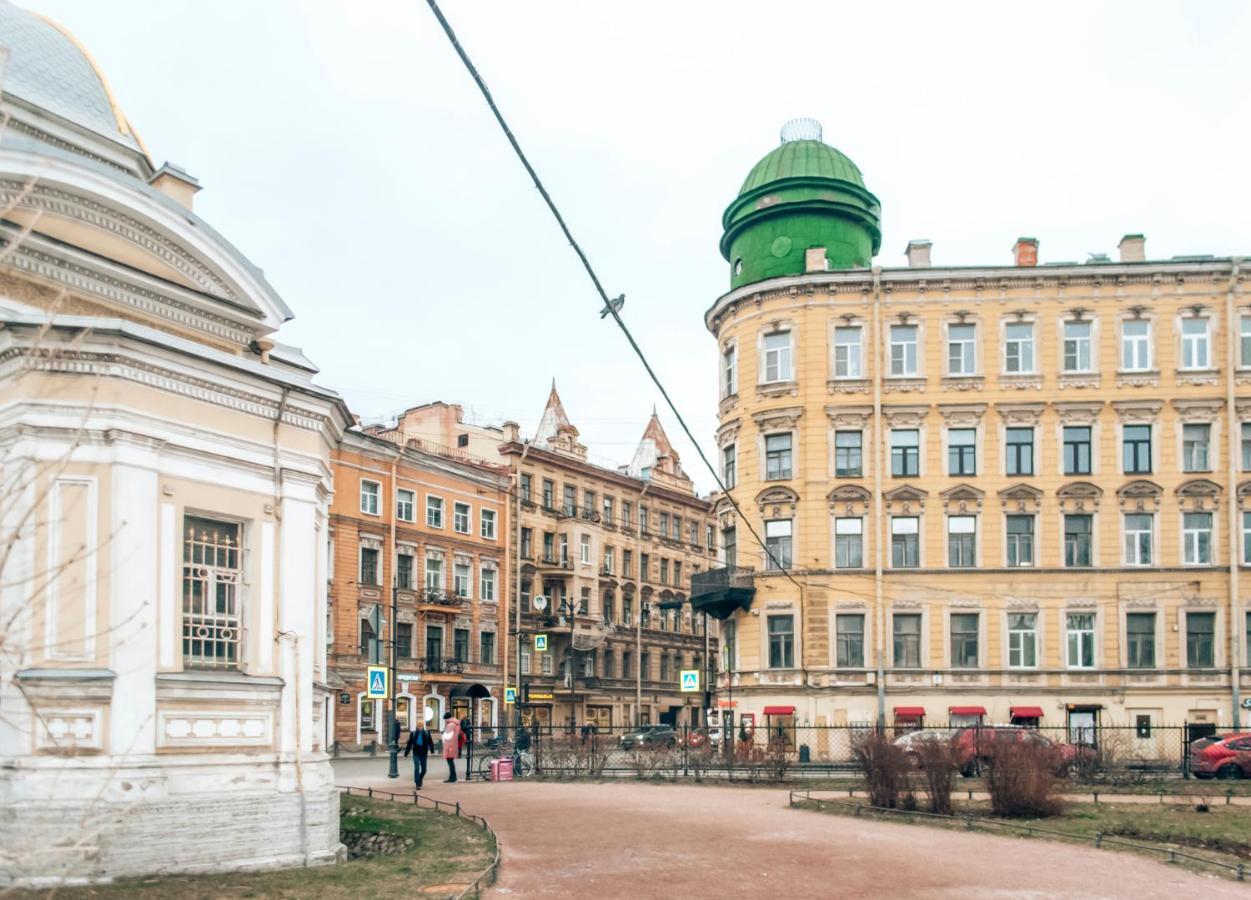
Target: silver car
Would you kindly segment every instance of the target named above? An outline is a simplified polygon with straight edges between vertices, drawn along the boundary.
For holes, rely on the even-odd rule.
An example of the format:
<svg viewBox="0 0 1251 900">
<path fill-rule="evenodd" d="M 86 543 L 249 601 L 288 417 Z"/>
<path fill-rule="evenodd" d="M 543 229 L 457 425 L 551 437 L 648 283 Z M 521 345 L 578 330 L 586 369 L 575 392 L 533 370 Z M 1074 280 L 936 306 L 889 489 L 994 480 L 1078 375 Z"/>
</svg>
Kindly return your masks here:
<svg viewBox="0 0 1251 900">
<path fill-rule="evenodd" d="M 903 749 L 911 766 L 915 768 L 920 764 L 917 750 L 919 743 L 930 740 L 950 741 L 956 730 L 949 728 L 930 728 L 911 731 L 899 736 L 893 741 L 894 745 Z"/>
</svg>

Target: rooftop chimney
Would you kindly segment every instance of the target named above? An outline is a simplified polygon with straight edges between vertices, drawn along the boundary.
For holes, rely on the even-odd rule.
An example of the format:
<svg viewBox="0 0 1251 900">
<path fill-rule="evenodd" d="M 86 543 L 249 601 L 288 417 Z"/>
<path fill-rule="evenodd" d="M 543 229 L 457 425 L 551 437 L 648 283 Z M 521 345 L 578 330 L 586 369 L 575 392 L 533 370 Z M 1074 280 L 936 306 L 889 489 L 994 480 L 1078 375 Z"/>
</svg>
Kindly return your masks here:
<svg viewBox="0 0 1251 900">
<path fill-rule="evenodd" d="M 923 239 L 909 241 L 905 252 L 909 268 L 927 268 L 931 266 L 931 241 Z"/>
<path fill-rule="evenodd" d="M 517 442 L 520 436 L 519 431 L 520 426 L 516 421 L 508 420 L 503 423 L 504 442 Z"/>
<path fill-rule="evenodd" d="M 1145 261 L 1145 236 L 1141 234 L 1128 234 L 1123 236 L 1119 244 L 1119 261 L 1123 263 L 1130 262 L 1140 262 Z"/>
<path fill-rule="evenodd" d="M 1034 267 L 1038 265 L 1038 239 L 1031 237 L 1019 237 L 1013 247 L 1014 264 L 1019 267 Z"/>
<path fill-rule="evenodd" d="M 829 265 L 825 247 L 811 247 L 806 250 L 805 255 L 805 272 L 807 273 L 828 271 Z"/>
<path fill-rule="evenodd" d="M 177 165 L 166 161 L 156 172 L 149 181 L 152 186 L 188 210 L 193 210 L 193 197 L 201 188 L 198 180 Z"/>
</svg>

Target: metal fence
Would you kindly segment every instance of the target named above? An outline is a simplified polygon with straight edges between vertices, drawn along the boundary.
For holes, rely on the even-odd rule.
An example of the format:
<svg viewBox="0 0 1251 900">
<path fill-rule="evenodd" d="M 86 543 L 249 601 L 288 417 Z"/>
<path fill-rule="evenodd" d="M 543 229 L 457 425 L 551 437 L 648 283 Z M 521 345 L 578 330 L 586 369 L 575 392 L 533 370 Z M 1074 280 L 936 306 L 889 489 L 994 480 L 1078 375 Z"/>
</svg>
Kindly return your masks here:
<svg viewBox="0 0 1251 900">
<path fill-rule="evenodd" d="M 857 742 L 874 730 L 873 726 L 775 726 L 740 728 L 727 741 L 718 729 L 655 726 L 606 728 L 587 725 L 573 730 L 556 726 L 517 728 L 473 728 L 461 755 L 473 776 L 485 775 L 491 759 L 523 752 L 527 770 L 518 775 L 535 774 L 547 777 L 706 777 L 766 781 L 795 777 L 833 777 L 859 774 L 854 752 Z M 1122 783 L 1188 775 L 1187 726 L 1100 726 L 1073 731 L 1065 728 L 1022 728 L 1003 726 L 928 728 L 923 732 L 890 727 L 883 730 L 906 751 L 921 736 L 937 736 L 954 742 L 962 774 L 972 776 L 993 763 L 996 748 L 1003 739 L 1034 739 L 1056 748 L 1057 772 L 1083 782 Z"/>
</svg>

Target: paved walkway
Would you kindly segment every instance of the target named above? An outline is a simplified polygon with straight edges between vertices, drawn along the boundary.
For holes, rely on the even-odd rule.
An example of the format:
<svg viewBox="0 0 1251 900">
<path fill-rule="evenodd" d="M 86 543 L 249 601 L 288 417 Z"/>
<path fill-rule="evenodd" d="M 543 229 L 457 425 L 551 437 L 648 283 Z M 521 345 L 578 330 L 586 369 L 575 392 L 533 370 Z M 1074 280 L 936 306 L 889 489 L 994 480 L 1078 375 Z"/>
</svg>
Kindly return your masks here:
<svg viewBox="0 0 1251 900">
<path fill-rule="evenodd" d="M 914 897 L 989 900 L 993 898 L 1147 898 L 1156 897 L 1251 898 L 1251 887 L 1213 876 L 1197 874 L 1138 855 L 1033 839 L 976 834 L 815 813 L 787 808 L 787 790 L 636 783 L 444 783 L 428 780 L 422 794 L 462 803 L 465 810 L 487 816 L 499 836 L 504 860 L 492 897 L 645 898 L 745 898 Z M 336 762 L 337 782 L 400 791 L 412 790 L 411 780 L 388 781 L 385 760 L 347 760 Z"/>
</svg>

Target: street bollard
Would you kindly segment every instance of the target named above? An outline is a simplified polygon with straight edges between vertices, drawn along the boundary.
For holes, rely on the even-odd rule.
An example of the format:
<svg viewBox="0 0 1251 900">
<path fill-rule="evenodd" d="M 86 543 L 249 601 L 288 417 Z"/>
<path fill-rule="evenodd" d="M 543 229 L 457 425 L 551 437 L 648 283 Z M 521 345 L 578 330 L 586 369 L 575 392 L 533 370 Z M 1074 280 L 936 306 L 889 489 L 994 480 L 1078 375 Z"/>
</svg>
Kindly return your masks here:
<svg viewBox="0 0 1251 900">
<path fill-rule="evenodd" d="M 1094 837 L 1094 845 L 1096 849 L 1101 848 L 1102 844 L 1103 835 L 1101 832 L 1097 832 Z"/>
</svg>

